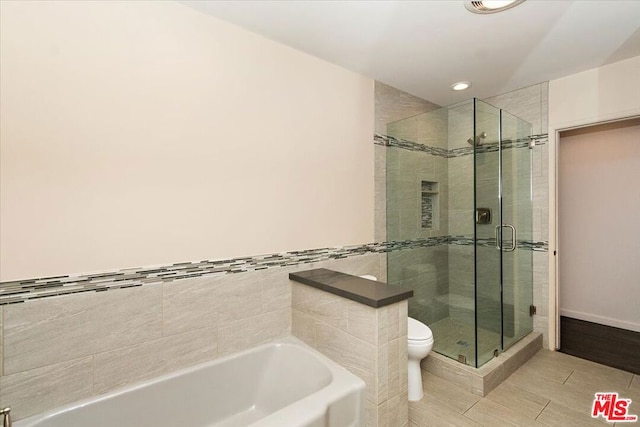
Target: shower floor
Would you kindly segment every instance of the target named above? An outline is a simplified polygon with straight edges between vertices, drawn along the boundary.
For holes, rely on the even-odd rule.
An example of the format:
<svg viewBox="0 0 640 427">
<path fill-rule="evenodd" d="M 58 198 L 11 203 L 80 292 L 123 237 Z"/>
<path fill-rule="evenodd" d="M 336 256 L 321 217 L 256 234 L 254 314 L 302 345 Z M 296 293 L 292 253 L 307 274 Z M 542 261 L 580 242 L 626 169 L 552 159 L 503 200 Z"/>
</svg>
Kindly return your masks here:
<svg viewBox="0 0 640 427">
<path fill-rule="evenodd" d="M 456 360 L 457 360 L 459 355 L 465 356 L 468 364 L 473 365 L 473 361 L 475 357 L 474 342 L 475 329 L 473 325 L 447 317 L 434 323 L 429 325 L 434 337 L 434 351 Z M 481 356 L 491 354 L 500 347 L 500 334 L 480 328 L 478 328 L 478 354 L 481 360 L 490 360 L 492 356 Z"/>
</svg>

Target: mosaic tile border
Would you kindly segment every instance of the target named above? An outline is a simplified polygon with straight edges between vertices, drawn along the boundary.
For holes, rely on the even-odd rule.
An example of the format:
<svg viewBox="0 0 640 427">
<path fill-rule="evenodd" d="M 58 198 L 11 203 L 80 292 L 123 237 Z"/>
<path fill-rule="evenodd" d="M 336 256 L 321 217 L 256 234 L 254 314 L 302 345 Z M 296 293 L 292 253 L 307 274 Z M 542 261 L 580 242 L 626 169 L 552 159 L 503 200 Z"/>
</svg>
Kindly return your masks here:
<svg viewBox="0 0 640 427">
<path fill-rule="evenodd" d="M 527 249 L 536 252 L 548 252 L 548 242 L 544 241 L 517 240 L 517 248 L 522 249 Z M 465 236 L 449 236 L 449 244 L 467 246 L 471 246 L 475 243 L 473 237 Z M 479 238 L 477 240 L 478 246 L 496 248 L 496 238 Z"/>
<path fill-rule="evenodd" d="M 446 158 L 450 158 L 466 156 L 475 154 L 473 146 L 450 149 L 429 146 L 411 141 L 386 135 L 378 134 L 374 134 L 374 144 L 389 147 L 393 147 L 412 151 L 423 152 L 435 156 Z M 548 142 L 548 134 L 540 134 L 538 135 L 531 135 L 530 137 L 514 140 L 507 140 L 503 142 L 503 149 L 528 148 L 530 141 L 534 141 L 536 146 L 543 145 Z M 486 143 L 475 148 L 477 153 L 497 152 L 499 148 L 497 142 L 492 143 Z"/>
<path fill-rule="evenodd" d="M 374 134 L 374 144 L 389 147 L 394 147 L 411 151 L 415 151 L 424 152 L 432 155 L 447 158 L 454 157 L 450 155 L 450 150 L 443 148 L 429 146 L 411 141 L 386 135 Z"/>
<path fill-rule="evenodd" d="M 465 245 L 473 245 L 473 238 L 462 236 L 442 236 L 421 239 L 383 242 L 334 248 L 322 248 L 224 260 L 212 260 L 178 263 L 166 266 L 126 269 L 113 272 L 79 275 L 67 275 L 6 282 L 0 282 L 0 305 L 12 304 L 49 297 L 85 292 L 101 292 L 109 290 L 137 287 L 149 284 L 169 282 L 180 279 L 200 277 L 216 274 L 231 274 L 304 264 L 333 259 L 339 259 L 366 254 L 385 253 L 396 251 L 438 246 L 446 244 Z M 549 245 L 545 242 L 533 242 L 521 241 L 520 245 L 524 248 L 530 248 L 535 251 L 547 251 Z M 495 246 L 495 241 L 488 240 L 479 242 L 483 246 Z"/>
</svg>

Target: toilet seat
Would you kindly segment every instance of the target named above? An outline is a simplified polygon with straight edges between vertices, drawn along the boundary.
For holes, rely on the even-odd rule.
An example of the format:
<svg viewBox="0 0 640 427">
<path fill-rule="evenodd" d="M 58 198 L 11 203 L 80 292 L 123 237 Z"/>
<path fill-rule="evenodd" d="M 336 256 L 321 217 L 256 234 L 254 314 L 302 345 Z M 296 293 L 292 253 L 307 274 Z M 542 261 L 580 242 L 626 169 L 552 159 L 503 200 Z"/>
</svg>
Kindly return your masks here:
<svg viewBox="0 0 640 427">
<path fill-rule="evenodd" d="M 433 340 L 433 336 L 432 332 L 429 327 L 417 320 L 410 317 L 408 317 L 408 340 L 414 342 L 424 342 Z"/>
<path fill-rule="evenodd" d="M 408 340 L 408 345 L 423 345 L 428 344 L 433 342 L 433 341 L 432 337 L 431 339 L 417 340 L 414 339 Z"/>
</svg>

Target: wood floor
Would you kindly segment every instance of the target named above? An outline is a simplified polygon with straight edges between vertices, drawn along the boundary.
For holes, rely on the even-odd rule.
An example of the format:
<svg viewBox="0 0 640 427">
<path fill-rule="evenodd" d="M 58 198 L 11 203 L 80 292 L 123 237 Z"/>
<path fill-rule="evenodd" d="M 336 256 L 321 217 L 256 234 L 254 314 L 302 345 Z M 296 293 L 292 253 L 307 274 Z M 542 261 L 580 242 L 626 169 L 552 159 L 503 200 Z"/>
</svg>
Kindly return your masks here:
<svg viewBox="0 0 640 427">
<path fill-rule="evenodd" d="M 640 376 L 562 353 L 540 350 L 536 355 L 484 398 L 475 395 L 423 370 L 423 387 L 426 395 L 420 402 L 409 402 L 409 427 L 452 426 L 489 426 L 493 427 L 508 426 L 614 426 L 601 418 L 594 419 L 590 416 L 595 392 L 617 391 L 621 398 L 633 399 L 629 409 L 630 414 L 640 415 Z M 639 423 L 618 423 L 617 427 L 640 425 Z"/>
<path fill-rule="evenodd" d="M 562 316 L 560 324 L 561 351 L 565 353 L 638 374 L 640 374 L 640 333 L 632 331 L 566 317 Z"/>
</svg>

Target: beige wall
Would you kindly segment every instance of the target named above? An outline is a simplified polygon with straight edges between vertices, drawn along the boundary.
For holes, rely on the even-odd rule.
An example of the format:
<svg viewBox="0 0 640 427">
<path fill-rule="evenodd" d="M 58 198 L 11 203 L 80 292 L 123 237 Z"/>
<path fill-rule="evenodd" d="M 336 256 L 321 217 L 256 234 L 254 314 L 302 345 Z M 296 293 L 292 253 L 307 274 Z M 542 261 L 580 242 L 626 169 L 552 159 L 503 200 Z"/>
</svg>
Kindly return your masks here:
<svg viewBox="0 0 640 427">
<path fill-rule="evenodd" d="M 369 242 L 373 240 L 374 191 L 373 168 L 373 81 L 172 2 L 2 2 L 1 32 L 1 119 L 0 281 L 264 253 Z"/>
<path fill-rule="evenodd" d="M 558 256 L 562 257 L 562 247 L 557 243 L 556 172 L 557 135 L 558 131 L 629 117 L 640 115 L 640 56 L 582 72 L 549 82 L 549 250 L 549 312 L 549 342 L 552 347 L 559 345 L 558 331 L 557 278 L 556 258 L 553 254 L 554 250 L 558 250 Z"/>
<path fill-rule="evenodd" d="M 640 113 L 640 55 L 629 59 L 555 80 L 549 82 L 549 117 L 550 127 L 556 129 L 566 128 L 636 115 Z"/>
<path fill-rule="evenodd" d="M 632 120 L 570 131 L 561 134 L 558 153 L 558 240 L 563 249 L 559 261 L 559 305 L 560 315 L 640 332 L 640 289 L 638 285 L 640 274 L 638 259 L 640 252 L 640 224 L 638 220 L 640 215 L 640 118 Z"/>
</svg>

